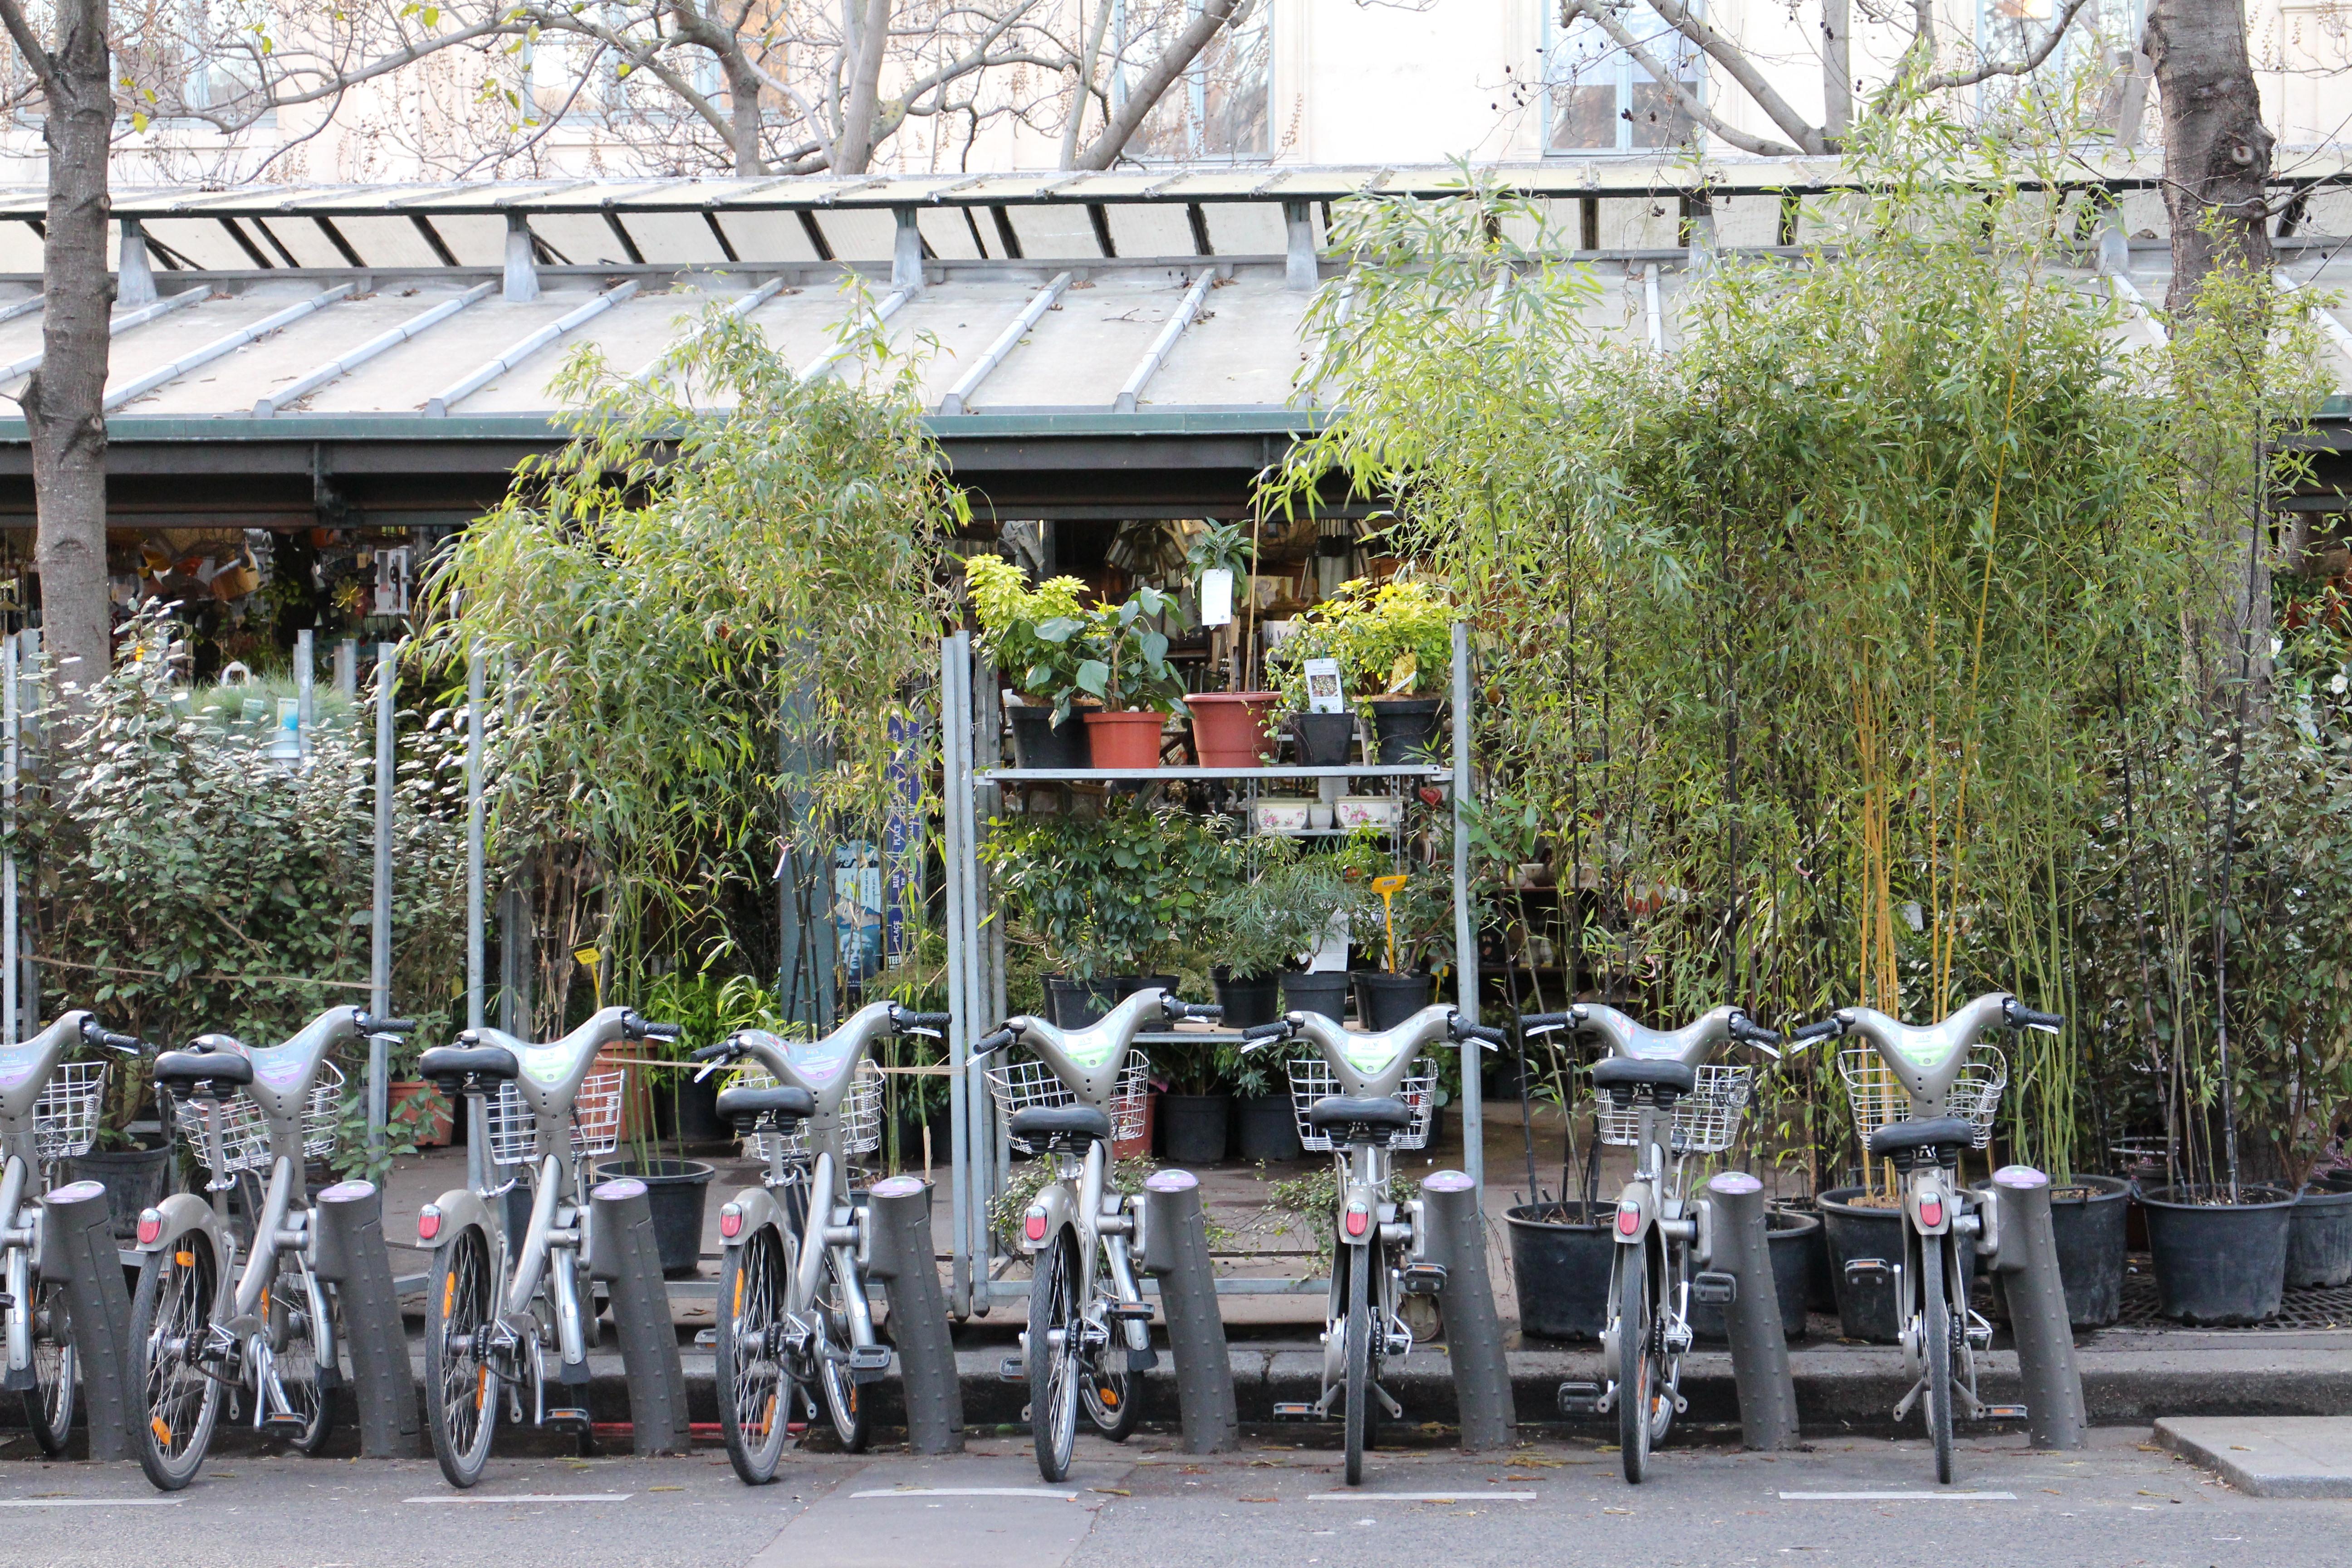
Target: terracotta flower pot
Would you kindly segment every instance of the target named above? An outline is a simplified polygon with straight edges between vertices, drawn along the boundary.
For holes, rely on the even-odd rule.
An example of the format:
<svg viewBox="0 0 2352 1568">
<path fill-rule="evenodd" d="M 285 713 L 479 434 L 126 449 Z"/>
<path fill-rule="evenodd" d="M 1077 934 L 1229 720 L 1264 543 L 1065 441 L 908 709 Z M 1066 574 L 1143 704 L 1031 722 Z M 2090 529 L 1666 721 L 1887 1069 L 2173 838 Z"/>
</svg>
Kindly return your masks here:
<svg viewBox="0 0 2352 1568">
<path fill-rule="evenodd" d="M 415 1124 L 415 1144 L 420 1148 L 448 1145 L 454 1134 L 454 1109 L 432 1084 L 424 1080 L 394 1080 L 387 1085 L 388 1117 L 396 1121 L 406 1120 L 399 1113 L 412 1102 L 421 1102 L 431 1108 L 428 1113 L 420 1112 Z"/>
<path fill-rule="evenodd" d="M 1087 711 L 1084 718 L 1093 766 L 1099 769 L 1150 769 L 1160 766 L 1160 741 L 1164 715 L 1153 710 Z"/>
<path fill-rule="evenodd" d="M 1263 755 L 1275 750 L 1270 720 L 1279 694 L 1269 691 L 1188 695 L 1185 700 L 1193 716 L 1195 748 L 1201 766 L 1254 768 L 1263 765 Z"/>
</svg>

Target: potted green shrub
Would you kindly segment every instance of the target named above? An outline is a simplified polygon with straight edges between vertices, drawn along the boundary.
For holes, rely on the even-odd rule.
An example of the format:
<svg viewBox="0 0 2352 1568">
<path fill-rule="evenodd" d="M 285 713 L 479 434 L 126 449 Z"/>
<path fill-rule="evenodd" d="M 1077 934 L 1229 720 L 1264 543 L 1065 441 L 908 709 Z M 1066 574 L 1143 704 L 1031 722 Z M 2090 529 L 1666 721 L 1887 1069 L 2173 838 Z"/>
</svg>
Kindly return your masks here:
<svg viewBox="0 0 2352 1568">
<path fill-rule="evenodd" d="M 1256 768 L 1273 746 L 1268 723 L 1279 695 L 1272 690 L 1236 689 L 1219 693 L 1192 693 L 1184 699 L 1193 716 L 1195 752 L 1203 767 Z M 1236 578 L 1246 582 L 1252 557 L 1247 537 L 1237 525 L 1213 522 L 1195 541 L 1187 557 L 1199 593 L 1203 624 L 1222 624 L 1231 618 L 1232 588 Z"/>
<path fill-rule="evenodd" d="M 1244 1027 L 1274 1020 L 1278 985 L 1290 994 L 1293 1006 L 1300 1006 L 1301 960 L 1322 943 L 1337 918 L 1360 902 L 1360 884 L 1351 880 L 1337 856 L 1300 854 L 1289 841 L 1271 837 L 1255 840 L 1258 860 L 1255 876 L 1225 889 L 1207 903 L 1210 971 L 1229 1026 Z M 1344 994 L 1344 977 L 1335 973 L 1332 1005 L 1313 1007 L 1337 1017 L 1336 1006 Z"/>
<path fill-rule="evenodd" d="M 1373 965 L 1352 973 L 1360 1021 L 1374 1031 L 1393 1027 L 1433 1001 L 1434 984 L 1433 967 L 1452 960 L 1454 917 L 1449 887 L 1435 872 L 1391 873 L 1371 879 L 1376 898 L 1367 906 L 1365 920 L 1355 923 L 1360 947 L 1374 954 Z"/>
<path fill-rule="evenodd" d="M 975 556 L 965 560 L 967 585 L 981 629 L 980 649 L 1001 670 L 1014 697 L 1005 707 L 1018 767 L 1065 771 L 1090 765 L 1084 725 L 1070 705 L 1076 691 L 1077 634 L 1085 628 L 1089 615 L 1079 598 L 1086 585 L 1074 577 L 1054 577 L 1032 588 L 1021 569 L 998 556 Z"/>
<path fill-rule="evenodd" d="M 1391 581 L 1377 584 L 1360 578 L 1342 585 L 1336 595 L 1297 617 L 1292 633 L 1268 657 L 1268 668 L 1282 699 L 1277 708 L 1288 716 L 1308 715 L 1305 664 L 1309 659 L 1333 658 L 1357 710 L 1369 717 L 1382 765 L 1400 765 L 1433 753 L 1442 724 L 1451 668 L 1454 608 L 1425 583 Z"/>
<path fill-rule="evenodd" d="M 1065 712 L 1080 694 L 1098 703 L 1083 713 L 1092 765 L 1097 768 L 1142 769 L 1160 766 L 1160 744 L 1165 716 L 1173 711 L 1185 695 L 1182 678 L 1168 659 L 1169 637 L 1154 619 L 1182 622 L 1181 606 L 1169 595 L 1150 586 L 1139 586 L 1121 604 L 1097 606 L 1076 637 L 1077 658 L 1067 685 L 1057 692 L 1056 713 Z M 1050 635 L 1059 627 L 1045 627 L 1040 631 Z"/>
</svg>

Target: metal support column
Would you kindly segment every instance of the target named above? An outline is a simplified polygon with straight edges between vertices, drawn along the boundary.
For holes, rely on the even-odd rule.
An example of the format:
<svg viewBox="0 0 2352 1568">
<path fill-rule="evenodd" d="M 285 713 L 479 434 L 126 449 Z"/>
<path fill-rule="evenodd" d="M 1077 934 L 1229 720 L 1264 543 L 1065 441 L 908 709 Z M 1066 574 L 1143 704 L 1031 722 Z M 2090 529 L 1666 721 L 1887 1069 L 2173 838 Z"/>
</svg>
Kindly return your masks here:
<svg viewBox="0 0 2352 1568">
<path fill-rule="evenodd" d="M 481 1029 L 486 1024 L 486 935 L 485 801 L 483 765 L 486 660 L 478 649 L 468 656 L 465 777 L 467 795 L 467 881 L 466 908 L 467 1021 L 469 1029 Z"/>
<path fill-rule="evenodd" d="M 1992 1262 L 2008 1300 L 2033 1447 L 2042 1449 L 2079 1449 L 2084 1446 L 2087 1417 L 2079 1373 L 2074 1361 L 2073 1332 L 2058 1264 L 2051 1209 L 2049 1177 L 2032 1167 L 2011 1165 L 1994 1173 L 1989 1196 L 1995 1206 L 1997 1248 Z"/>
<path fill-rule="evenodd" d="M 1457 993 L 1457 1011 L 1467 1023 L 1478 1022 L 1477 923 L 1470 894 L 1469 846 L 1463 812 L 1472 787 L 1472 741 L 1469 641 L 1467 625 L 1457 621 L 1453 626 L 1452 675 L 1453 762 L 1452 805 Z M 1463 1047 L 1461 1067 L 1464 1157 L 1466 1172 L 1474 1183 L 1484 1186 L 1482 1048 L 1473 1041 Z"/>
<path fill-rule="evenodd" d="M 374 801 L 373 883 L 371 930 L 371 1012 L 378 1017 L 390 1016 L 391 952 L 394 755 L 394 723 L 398 644 L 382 642 L 378 647 Z M 366 1100 L 369 1150 L 373 1155 L 382 1145 L 388 1108 L 388 1066 L 386 1036 L 370 1036 Z"/>
<path fill-rule="evenodd" d="M 1515 1401 L 1500 1323 L 1486 1265 L 1487 1243 L 1478 1186 L 1465 1172 L 1439 1171 L 1422 1182 L 1423 1258 L 1446 1270 L 1441 1299 L 1464 1450 L 1475 1451 L 1508 1447 L 1514 1440 L 1516 1423 Z"/>
<path fill-rule="evenodd" d="M 1713 1205 L 1713 1256 L 1705 1265 L 1734 1279 L 1734 1297 L 1725 1310 L 1745 1447 L 1761 1452 L 1797 1447 L 1799 1426 L 1790 1370 L 1767 1237 L 1767 1199 L 1756 1176 L 1727 1171 L 1710 1180 L 1708 1202 Z"/>
<path fill-rule="evenodd" d="M 970 875 L 969 854 L 955 801 L 959 791 L 969 787 L 960 769 L 958 735 L 969 663 L 969 634 L 959 632 L 942 640 L 940 704 L 943 835 L 950 1024 L 951 1271 L 949 1310 L 960 1318 L 971 1315 L 975 1285 L 967 1226 L 971 1166 L 967 1141 L 966 1077 L 975 1021 L 962 974 L 972 935 L 964 925 L 963 885 Z"/>
<path fill-rule="evenodd" d="M 294 672 L 297 692 L 297 745 L 299 761 L 308 763 L 312 748 L 312 734 L 316 721 L 315 633 L 310 627 L 297 630 L 293 658 Z"/>
<path fill-rule="evenodd" d="M 1237 1411 L 1230 1355 L 1221 1315 L 1197 1177 L 1188 1171 L 1164 1169 L 1147 1177 L 1143 1203 L 1146 1217 L 1143 1269 L 1159 1279 L 1178 1393 L 1185 1453 L 1227 1453 L 1238 1447 Z"/>
<path fill-rule="evenodd" d="M 950 804 L 959 813 L 968 872 L 962 882 L 962 927 L 967 935 L 961 965 L 966 997 L 966 1013 L 979 1035 L 995 1021 L 987 1016 L 991 993 L 986 981 L 976 784 L 974 780 L 976 731 L 972 649 L 968 635 L 959 646 L 960 700 L 956 736 L 960 784 Z M 984 1317 L 991 1307 L 987 1288 L 991 1252 L 988 1210 L 995 1187 L 995 1116 L 982 1062 L 968 1060 L 965 1065 L 965 1104 L 969 1125 L 966 1144 L 968 1169 L 967 1239 L 976 1287 L 972 1310 Z"/>
</svg>

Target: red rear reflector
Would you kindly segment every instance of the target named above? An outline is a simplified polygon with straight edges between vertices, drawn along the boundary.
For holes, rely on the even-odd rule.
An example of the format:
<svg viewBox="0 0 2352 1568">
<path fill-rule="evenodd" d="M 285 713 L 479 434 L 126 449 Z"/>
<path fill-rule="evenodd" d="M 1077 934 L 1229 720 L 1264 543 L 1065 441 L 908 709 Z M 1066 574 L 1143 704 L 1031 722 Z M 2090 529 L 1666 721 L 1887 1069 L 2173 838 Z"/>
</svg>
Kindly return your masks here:
<svg viewBox="0 0 2352 1568">
<path fill-rule="evenodd" d="M 1943 1205 L 1939 1200 L 1922 1201 L 1919 1213 L 1923 1225 L 1932 1227 L 1942 1224 L 1944 1216 Z"/>
<path fill-rule="evenodd" d="M 142 1213 L 138 1223 L 137 1238 L 141 1245 L 152 1245 L 160 1237 L 163 1228 L 163 1221 L 159 1212 L 152 1209 Z"/>
<path fill-rule="evenodd" d="M 720 1227 L 723 1237 L 730 1239 L 736 1237 L 741 1232 L 743 1217 L 740 1207 L 734 1205 L 727 1205 L 722 1209 L 720 1219 Z"/>
<path fill-rule="evenodd" d="M 1628 1237 L 1636 1234 L 1640 1224 L 1640 1211 L 1636 1207 L 1626 1206 L 1620 1209 L 1616 1217 L 1616 1227 L 1620 1234 Z"/>
<path fill-rule="evenodd" d="M 1047 1217 L 1045 1211 L 1040 1208 L 1029 1211 L 1024 1217 L 1024 1233 L 1028 1240 L 1034 1243 L 1042 1243 L 1046 1236 Z"/>
<path fill-rule="evenodd" d="M 1352 1237 L 1362 1237 L 1367 1232 L 1370 1225 L 1369 1213 L 1365 1209 L 1350 1207 L 1346 1214 L 1346 1232 Z"/>
<path fill-rule="evenodd" d="M 428 1205 L 420 1211 L 418 1225 L 420 1241 L 430 1242 L 437 1238 L 443 1217 L 436 1206 Z"/>
</svg>

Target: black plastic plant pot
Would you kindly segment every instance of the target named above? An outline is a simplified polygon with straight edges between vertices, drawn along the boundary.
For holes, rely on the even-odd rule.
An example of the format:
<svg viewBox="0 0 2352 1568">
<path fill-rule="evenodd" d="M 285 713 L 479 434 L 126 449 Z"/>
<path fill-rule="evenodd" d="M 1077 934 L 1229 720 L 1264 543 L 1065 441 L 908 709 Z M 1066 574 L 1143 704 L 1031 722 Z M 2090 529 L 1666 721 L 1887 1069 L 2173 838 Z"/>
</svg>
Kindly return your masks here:
<svg viewBox="0 0 2352 1568">
<path fill-rule="evenodd" d="M 1353 762 L 1357 722 L 1353 712 L 1333 713 L 1301 712 L 1291 716 L 1287 725 L 1296 743 L 1297 765 L 1312 767 L 1338 767 Z"/>
<path fill-rule="evenodd" d="M 1436 752 L 1445 700 L 1434 697 L 1420 698 L 1379 698 L 1367 700 L 1360 705 L 1370 716 L 1380 765 L 1393 766 L 1429 761 Z"/>
<path fill-rule="evenodd" d="M 1825 1229 L 1819 1222 L 1820 1213 L 1811 1197 L 1780 1200 L 1773 1207 L 1780 1213 L 1811 1219 L 1818 1222 L 1802 1232 L 1802 1258 L 1806 1270 L 1804 1284 L 1806 1310 L 1833 1315 L 1836 1310 L 1835 1295 L 1831 1275 Z"/>
<path fill-rule="evenodd" d="M 135 1238 L 141 1212 L 163 1201 L 173 1160 L 173 1150 L 165 1143 L 158 1147 L 134 1147 L 90 1152 L 64 1162 L 58 1179 L 59 1186 L 79 1180 L 97 1180 L 106 1188 L 110 1233 L 120 1241 Z"/>
<path fill-rule="evenodd" d="M 1608 1318 L 1608 1284 L 1614 1242 L 1607 1223 L 1614 1205 L 1601 1208 L 1595 1218 L 1581 1202 L 1516 1206 L 1505 1210 L 1523 1336 L 1557 1341 L 1595 1341 L 1601 1336 Z"/>
<path fill-rule="evenodd" d="M 1045 981 L 1049 1021 L 1063 1029 L 1084 1028 L 1098 1021 L 1115 1005 L 1118 994 L 1115 982 L 1108 978 L 1086 981 L 1052 977 Z"/>
<path fill-rule="evenodd" d="M 1895 1288 L 1895 1270 L 1903 1262 L 1906 1222 L 1901 1208 L 1891 1203 L 1885 1207 L 1858 1205 L 1855 1201 L 1867 1197 L 1866 1188 L 1849 1186 L 1821 1194 L 1817 1200 L 1826 1240 L 1832 1280 L 1843 1337 L 1875 1343 L 1898 1343 L 1900 1307 Z M 1960 1238 L 1961 1279 L 1951 1298 L 1964 1301 L 1974 1275 L 1975 1252 L 1971 1238 Z M 1875 1258 L 1886 1264 L 1886 1269 L 1849 1277 L 1846 1265 L 1853 1260 Z"/>
<path fill-rule="evenodd" d="M 1369 1030 L 1378 1032 L 1395 1027 L 1432 1004 L 1434 989 L 1434 976 L 1428 973 L 1393 974 L 1379 971 L 1361 971 L 1353 973 L 1359 1018 Z"/>
<path fill-rule="evenodd" d="M 1223 1009 L 1222 1026 L 1231 1029 L 1245 1028 L 1275 1022 L 1279 1014 L 1279 975 L 1274 974 L 1234 980 L 1222 965 L 1211 971 L 1217 1002 Z"/>
<path fill-rule="evenodd" d="M 2120 1319 L 2122 1284 L 2125 1271 L 2130 1184 L 2117 1177 L 2079 1176 L 2052 1184 L 2052 1220 L 2060 1275 L 2073 1328 L 2088 1329 L 2111 1326 Z M 1992 1276 L 1995 1312 L 2006 1320 L 2005 1275 Z"/>
<path fill-rule="evenodd" d="M 1178 994 L 1179 976 L 1171 974 L 1115 975 L 1109 981 L 1114 1003 L 1123 1001 L 1139 989 L 1159 988 L 1172 997 Z"/>
<path fill-rule="evenodd" d="M 1768 1254 L 1773 1273 L 1775 1295 L 1784 1338 L 1790 1342 L 1802 1341 L 1807 1335 L 1807 1281 L 1810 1255 L 1822 1230 L 1819 1215 L 1775 1207 L 1767 1213 Z M 1688 1320 L 1696 1338 L 1710 1343 L 1727 1342 L 1730 1335 L 1724 1306 L 1693 1300 Z"/>
<path fill-rule="evenodd" d="M 1082 769 L 1091 766 L 1091 753 L 1081 715 L 1073 710 L 1059 726 L 1052 723 L 1052 707 L 1024 705 L 1005 708 L 1012 735 L 1016 765 L 1024 769 L 1061 770 Z"/>
<path fill-rule="evenodd" d="M 1318 1013 L 1336 1022 L 1343 1020 L 1350 987 L 1348 973 L 1336 970 L 1310 972 L 1286 972 L 1280 978 L 1280 988 L 1286 1011 Z"/>
<path fill-rule="evenodd" d="M 1226 1155 L 1232 1096 L 1221 1092 L 1201 1095 L 1165 1093 L 1160 1096 L 1160 1121 L 1163 1152 L 1168 1161 L 1181 1167 L 1219 1163 Z"/>
<path fill-rule="evenodd" d="M 2136 1195 L 2146 1215 L 2161 1315 L 2187 1323 L 2226 1326 L 2253 1324 L 2276 1314 L 2281 1306 L 2294 1195 L 2275 1186 L 2242 1184 L 2236 1203 L 2226 1202 L 2226 1194 L 2201 1187 L 2160 1187 L 2142 1190 Z"/>
<path fill-rule="evenodd" d="M 2286 1289 L 2331 1288 L 2352 1283 L 2352 1190 L 2332 1191 L 2306 1186 L 2292 1212 L 2284 1283 Z"/>
<path fill-rule="evenodd" d="M 596 1164 L 598 1180 L 629 1176 L 646 1184 L 658 1257 L 665 1278 L 690 1277 L 698 1271 L 703 1224 L 709 1185 L 716 1173 L 716 1167 L 704 1162 L 666 1158 L 638 1159 L 633 1157 Z"/>
<path fill-rule="evenodd" d="M 1286 1092 L 1234 1098 L 1234 1128 L 1238 1156 L 1244 1161 L 1294 1162 L 1304 1157 L 1291 1097 Z"/>
<path fill-rule="evenodd" d="M 670 1112 L 673 1134 L 681 1143 L 697 1145 L 731 1141 L 734 1130 L 718 1117 L 715 1101 L 723 1079 L 718 1075 L 699 1079 L 694 1073 L 679 1072 L 667 1075 L 671 1079 Z"/>
</svg>

